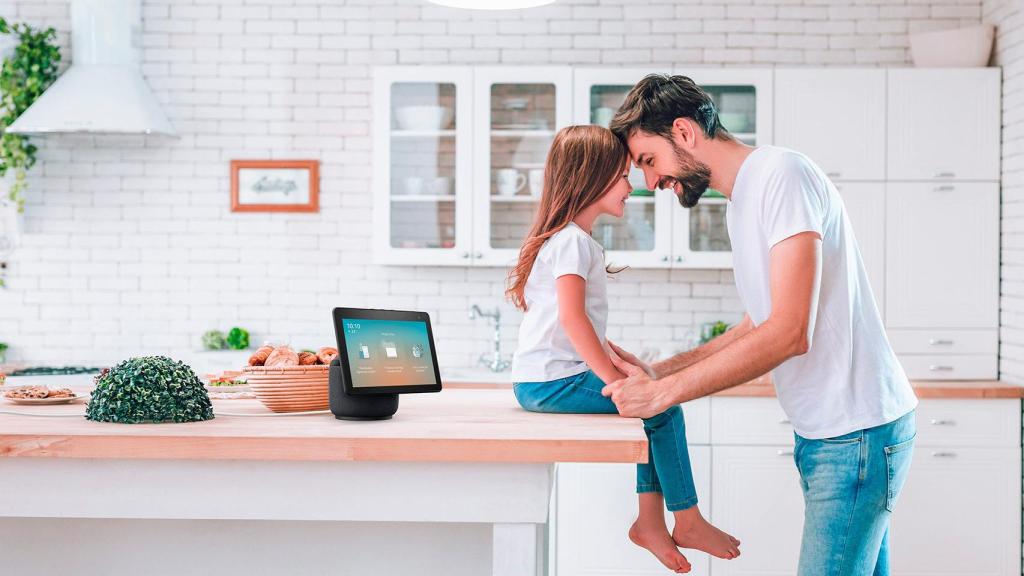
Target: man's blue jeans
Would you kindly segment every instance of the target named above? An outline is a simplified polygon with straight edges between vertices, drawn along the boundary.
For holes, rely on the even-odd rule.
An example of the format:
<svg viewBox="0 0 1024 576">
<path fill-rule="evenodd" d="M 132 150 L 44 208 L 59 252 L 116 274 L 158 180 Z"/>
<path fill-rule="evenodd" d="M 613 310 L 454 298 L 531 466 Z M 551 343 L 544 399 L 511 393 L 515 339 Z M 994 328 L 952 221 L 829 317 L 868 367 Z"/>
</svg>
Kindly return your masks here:
<svg viewBox="0 0 1024 576">
<path fill-rule="evenodd" d="M 915 412 L 911 411 L 894 422 L 832 438 L 811 440 L 796 435 L 794 458 L 799 472 L 806 505 L 804 527 L 798 572 L 799 576 L 889 576 L 888 533 L 890 516 L 906 479 L 910 466 L 916 429 Z"/>
<path fill-rule="evenodd" d="M 668 510 L 675 511 L 686 509 L 698 504 L 686 442 L 684 420 L 680 407 L 675 405 L 659 415 L 643 420 L 644 430 L 648 440 L 648 464 L 637 464 L 637 493 L 653 492 L 662 493 Z M 580 374 L 548 382 L 526 382 L 514 384 L 515 397 L 524 409 L 535 412 L 589 414 L 617 414 L 617 408 L 610 398 L 602 396 L 601 391 L 605 384 L 592 370 Z"/>
</svg>

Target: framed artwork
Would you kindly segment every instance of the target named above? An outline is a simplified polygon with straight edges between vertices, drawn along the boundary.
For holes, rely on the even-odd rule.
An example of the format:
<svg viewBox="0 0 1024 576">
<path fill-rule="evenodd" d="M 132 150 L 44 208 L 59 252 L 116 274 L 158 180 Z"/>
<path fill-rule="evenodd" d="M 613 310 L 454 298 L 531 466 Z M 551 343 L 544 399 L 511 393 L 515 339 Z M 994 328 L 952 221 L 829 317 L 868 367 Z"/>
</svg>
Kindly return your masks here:
<svg viewBox="0 0 1024 576">
<path fill-rule="evenodd" d="M 317 160 L 232 160 L 230 164 L 231 168 L 231 211 L 236 212 L 319 212 L 318 188 L 319 178 Z"/>
</svg>

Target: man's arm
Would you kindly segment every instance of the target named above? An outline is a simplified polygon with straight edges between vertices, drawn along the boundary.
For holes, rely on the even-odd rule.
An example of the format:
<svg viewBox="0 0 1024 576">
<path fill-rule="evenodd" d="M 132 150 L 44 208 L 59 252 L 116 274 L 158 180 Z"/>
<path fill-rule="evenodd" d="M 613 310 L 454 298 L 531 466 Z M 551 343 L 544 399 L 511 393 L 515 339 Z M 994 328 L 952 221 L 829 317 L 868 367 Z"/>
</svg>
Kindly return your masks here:
<svg viewBox="0 0 1024 576">
<path fill-rule="evenodd" d="M 803 232 L 779 242 L 771 249 L 770 276 L 772 311 L 767 320 L 705 358 L 661 380 L 653 381 L 640 370 L 626 370 L 629 377 L 606 386 L 602 393 L 612 398 L 623 416 L 651 417 L 673 405 L 709 395 L 752 380 L 768 372 L 789 358 L 805 353 L 810 348 L 817 307 L 821 268 L 821 238 L 816 232 Z"/>
<path fill-rule="evenodd" d="M 716 353 L 736 341 L 749 332 L 754 327 L 748 315 L 745 315 L 740 323 L 732 327 L 724 333 L 708 342 L 691 350 L 681 352 L 665 360 L 658 362 L 651 366 L 658 378 L 664 378 L 700 361 Z"/>
</svg>

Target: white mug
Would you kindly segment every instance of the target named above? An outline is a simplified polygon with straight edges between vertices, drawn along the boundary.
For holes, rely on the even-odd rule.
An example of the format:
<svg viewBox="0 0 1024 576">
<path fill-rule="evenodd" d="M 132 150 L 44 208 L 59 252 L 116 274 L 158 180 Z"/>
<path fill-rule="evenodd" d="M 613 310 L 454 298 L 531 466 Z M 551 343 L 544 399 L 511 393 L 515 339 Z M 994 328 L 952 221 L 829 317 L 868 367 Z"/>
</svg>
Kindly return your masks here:
<svg viewBox="0 0 1024 576">
<path fill-rule="evenodd" d="M 418 195 L 423 193 L 424 183 L 424 178 L 417 176 L 410 176 L 403 179 L 403 189 L 405 194 L 410 195 Z"/>
<path fill-rule="evenodd" d="M 531 169 L 528 174 L 529 190 L 531 195 L 538 197 L 541 196 L 543 190 L 544 174 L 544 169 Z"/>
<path fill-rule="evenodd" d="M 526 176 L 515 169 L 510 168 L 502 169 L 496 171 L 497 192 L 502 195 L 514 195 L 520 191 L 526 183 Z"/>
</svg>

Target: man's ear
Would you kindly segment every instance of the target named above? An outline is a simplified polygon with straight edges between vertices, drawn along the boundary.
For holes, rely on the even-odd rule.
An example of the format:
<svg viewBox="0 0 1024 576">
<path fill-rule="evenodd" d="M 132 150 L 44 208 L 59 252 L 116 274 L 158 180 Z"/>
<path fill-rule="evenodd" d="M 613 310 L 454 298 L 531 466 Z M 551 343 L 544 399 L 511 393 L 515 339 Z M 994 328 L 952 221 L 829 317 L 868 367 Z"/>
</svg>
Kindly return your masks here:
<svg viewBox="0 0 1024 576">
<path fill-rule="evenodd" d="M 672 133 L 677 146 L 689 149 L 695 145 L 697 136 L 696 127 L 691 118 L 679 117 L 674 120 Z"/>
</svg>

